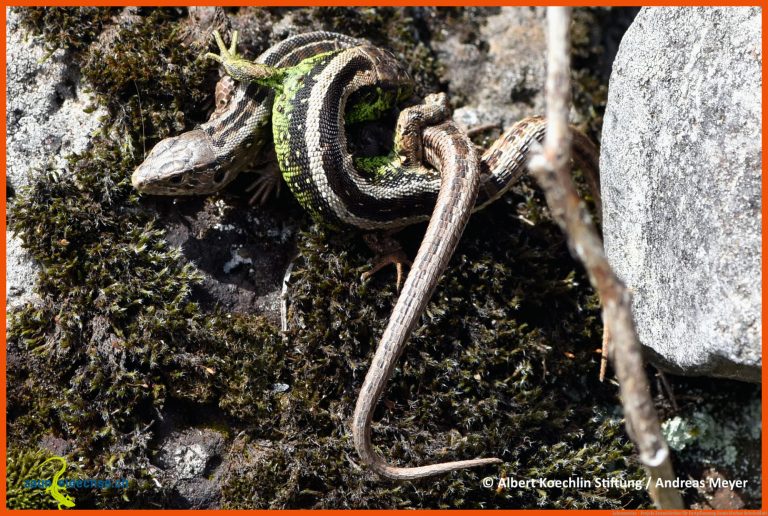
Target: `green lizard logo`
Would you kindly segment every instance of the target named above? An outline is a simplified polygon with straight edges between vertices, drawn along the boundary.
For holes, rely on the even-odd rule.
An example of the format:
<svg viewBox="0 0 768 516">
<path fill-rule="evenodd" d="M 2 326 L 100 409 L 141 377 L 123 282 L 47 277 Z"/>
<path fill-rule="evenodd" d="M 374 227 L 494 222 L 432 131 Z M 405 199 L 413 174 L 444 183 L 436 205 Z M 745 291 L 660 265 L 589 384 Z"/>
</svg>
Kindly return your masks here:
<svg viewBox="0 0 768 516">
<path fill-rule="evenodd" d="M 61 467 L 53 476 L 51 485 L 45 489 L 54 499 L 58 504 L 58 509 L 62 511 L 63 506 L 70 508 L 74 507 L 75 505 L 73 498 L 64 492 L 60 491 L 58 483 L 59 480 L 66 470 L 67 466 L 67 463 L 65 458 L 57 456 L 53 456 L 45 461 L 40 465 L 40 469 L 45 464 L 52 461 L 60 461 Z"/>
</svg>

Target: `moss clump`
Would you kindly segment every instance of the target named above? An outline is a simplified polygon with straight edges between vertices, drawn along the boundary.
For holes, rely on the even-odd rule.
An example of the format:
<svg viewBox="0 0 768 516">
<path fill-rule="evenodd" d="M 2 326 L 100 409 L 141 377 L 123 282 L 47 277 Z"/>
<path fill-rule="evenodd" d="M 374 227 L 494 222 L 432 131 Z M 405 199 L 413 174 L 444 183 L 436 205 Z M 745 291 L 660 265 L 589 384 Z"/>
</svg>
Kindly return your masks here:
<svg viewBox="0 0 768 516">
<path fill-rule="evenodd" d="M 118 11 L 118 9 L 102 7 L 80 8 L 58 8 L 36 7 L 34 8 L 15 8 L 20 15 L 22 26 L 29 30 L 42 35 L 50 52 L 60 49 L 78 51 L 85 48 L 98 38 L 104 27 Z"/>
<path fill-rule="evenodd" d="M 229 417 L 267 421 L 278 413 L 268 387 L 280 381 L 285 370 L 282 342 L 273 327 L 260 318 L 236 316 L 220 313 L 204 314 L 190 298 L 191 288 L 199 278 L 190 265 L 180 262 L 178 251 L 168 248 L 160 233 L 134 209 L 129 187 L 115 181 L 126 172 L 119 154 L 107 153 L 108 143 L 101 141 L 99 159 L 89 154 L 71 158 L 74 175 L 57 177 L 51 174 L 34 182 L 11 209 L 11 226 L 43 268 L 36 288 L 43 301 L 11 313 L 9 332 L 13 360 L 9 360 L 9 420 L 11 441 L 34 440 L 50 431 L 75 442 L 75 456 L 82 458 L 92 476 L 120 475 L 133 480 L 143 479 L 151 423 L 170 398 L 217 404 Z M 150 486 L 140 482 L 139 491 Z"/>
<path fill-rule="evenodd" d="M 31 488 L 24 485 L 24 480 L 44 480 L 52 478 L 52 472 L 45 467 L 41 467 L 46 460 L 50 458 L 50 453 L 39 449 L 11 449 L 7 455 L 7 466 L 6 487 L 7 491 L 6 504 L 7 509 L 54 509 L 58 506 L 56 500 L 43 488 Z"/>
<path fill-rule="evenodd" d="M 498 454 L 506 461 L 502 467 L 463 472 L 415 483 L 413 490 L 382 481 L 351 466 L 357 456 L 351 443 L 348 422 L 372 353 L 396 298 L 392 277 L 383 274 L 367 285 L 358 282 L 370 254 L 355 240 L 313 231 L 302 236 L 292 276 L 289 341 L 301 344 L 287 349 L 293 381 L 281 404 L 281 431 L 287 436 L 259 460 L 234 471 L 222 491 L 227 508 L 446 507 L 489 507 L 612 508 L 648 505 L 644 492 L 621 489 L 512 490 L 499 493 L 481 487 L 480 481 L 485 475 L 553 479 L 618 477 L 639 480 L 643 471 L 630 460 L 632 449 L 617 418 L 610 416 L 616 406 L 615 396 L 597 381 L 597 356 L 594 352 L 600 341 L 599 311 L 583 273 L 575 268 L 557 228 L 549 221 L 532 228 L 519 220 L 515 205 L 525 199 L 515 195 L 475 217 L 405 352 L 375 415 L 374 439 L 382 454 L 397 463 L 410 465 Z M 405 230 L 401 238 L 414 247 L 423 227 Z"/>
<path fill-rule="evenodd" d="M 26 306 L 11 314 L 8 333 L 17 357 L 9 371 L 9 406 L 13 407 L 9 420 L 11 439 L 35 439 L 48 430 L 77 442 L 77 452 L 95 472 L 105 472 L 116 459 L 129 463 L 140 453 L 146 437 L 130 443 L 124 441 L 155 406 L 162 406 L 166 391 L 164 379 L 176 333 L 186 328 L 185 314 L 193 308 L 186 298 L 193 275 L 164 244 L 156 230 L 128 214 L 116 201 L 122 200 L 113 173 L 123 175 L 118 158 L 106 151 L 99 160 L 81 155 L 71 163 L 77 170 L 74 176 L 56 177 L 52 174 L 33 183 L 11 209 L 11 226 L 43 268 L 36 287 L 43 302 Z"/>
<path fill-rule="evenodd" d="M 191 336 L 197 354 L 205 359 L 205 379 L 199 378 L 191 383 L 189 379 L 201 375 L 192 371 L 186 371 L 191 376 L 177 384 L 180 390 L 173 394 L 179 398 L 186 398 L 194 402 L 208 401 L 200 397 L 207 396 L 228 416 L 240 421 L 257 422 L 270 431 L 264 432 L 269 436 L 280 421 L 280 389 L 276 387 L 290 379 L 289 366 L 286 362 L 286 344 L 274 326 L 260 317 L 235 314 L 215 313 L 200 333 Z M 188 391 L 190 385 L 196 385 L 202 391 L 198 393 Z"/>
<path fill-rule="evenodd" d="M 158 140 L 192 127 L 204 119 L 204 107 L 213 88 L 215 67 L 201 57 L 202 51 L 198 46 L 181 44 L 178 23 L 185 13 L 170 9 L 151 10 L 144 16 L 132 18 L 114 37 L 106 39 L 84 56 L 82 71 L 83 77 L 109 111 L 111 123 L 124 126 L 138 138 L 125 141 L 139 149 L 148 148 Z"/>
<path fill-rule="evenodd" d="M 202 98 L 203 69 L 189 50 L 181 49 L 174 32 L 182 12 L 161 10 L 117 28 L 111 57 L 101 48 L 73 57 L 102 101 L 117 114 L 105 131 L 112 136 L 95 136 L 90 151 L 70 157 L 65 171 L 40 171 L 27 189 L 18 192 L 10 211 L 9 225 L 42 269 L 35 288 L 42 302 L 27 305 L 9 314 L 9 441 L 34 442 L 49 431 L 72 442 L 90 477 L 124 477 L 132 481 L 123 498 L 95 492 L 77 506 L 116 507 L 160 496 L 147 471 L 152 426 L 169 397 L 221 404 L 222 412 L 234 418 L 264 418 L 276 413 L 267 385 L 280 380 L 282 355 L 275 329 L 258 317 L 240 318 L 221 313 L 204 314 L 190 296 L 199 276 L 192 266 L 181 261 L 179 251 L 169 247 L 150 218 L 140 211 L 128 178 L 140 159 L 134 151 L 147 133 L 155 139 L 178 129 L 176 108 Z M 76 33 L 80 26 L 68 26 L 66 31 Z M 135 95 L 137 84 L 142 93 L 140 102 Z"/>
</svg>

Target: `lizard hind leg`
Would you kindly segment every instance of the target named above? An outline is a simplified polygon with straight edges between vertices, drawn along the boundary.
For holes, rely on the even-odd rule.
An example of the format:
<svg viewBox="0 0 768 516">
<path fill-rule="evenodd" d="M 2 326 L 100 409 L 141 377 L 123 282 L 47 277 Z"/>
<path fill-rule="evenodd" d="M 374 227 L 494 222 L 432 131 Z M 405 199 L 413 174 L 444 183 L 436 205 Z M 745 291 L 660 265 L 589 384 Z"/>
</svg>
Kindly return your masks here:
<svg viewBox="0 0 768 516">
<path fill-rule="evenodd" d="M 391 264 L 395 265 L 397 273 L 396 288 L 399 293 L 404 281 L 404 266 L 410 267 L 412 263 L 403 250 L 399 242 L 393 237 L 391 232 L 386 232 L 382 233 L 369 233 L 362 236 L 368 247 L 377 254 L 372 261 L 370 269 L 361 275 L 361 281 L 366 281 L 381 269 Z"/>
<path fill-rule="evenodd" d="M 423 129 L 428 126 L 436 125 L 448 119 L 452 113 L 446 93 L 429 94 L 424 98 L 424 103 L 403 109 L 398 118 L 395 136 L 395 152 L 404 159 L 404 164 L 412 166 L 423 164 Z"/>
<path fill-rule="evenodd" d="M 254 82 L 275 89 L 279 89 L 282 79 L 286 72 L 286 68 L 275 68 L 256 62 L 249 61 L 238 54 L 236 50 L 237 42 L 237 31 L 233 31 L 231 38 L 231 44 L 229 48 L 225 45 L 219 32 L 214 30 L 213 35 L 219 50 L 219 54 L 211 53 L 206 53 L 205 57 L 218 62 L 224 67 L 228 75 L 232 77 L 235 81 L 246 82 Z"/>
</svg>

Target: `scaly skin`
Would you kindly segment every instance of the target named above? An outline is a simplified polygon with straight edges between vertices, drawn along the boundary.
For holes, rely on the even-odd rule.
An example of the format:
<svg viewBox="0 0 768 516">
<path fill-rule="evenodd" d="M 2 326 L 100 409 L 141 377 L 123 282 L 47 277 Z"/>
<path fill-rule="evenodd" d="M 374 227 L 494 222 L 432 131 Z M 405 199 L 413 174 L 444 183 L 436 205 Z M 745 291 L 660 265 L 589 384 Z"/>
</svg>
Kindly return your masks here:
<svg viewBox="0 0 768 516">
<path fill-rule="evenodd" d="M 221 190 L 239 175 L 241 171 L 256 158 L 269 138 L 271 130 L 270 123 L 274 91 L 254 83 L 236 82 L 227 75 L 216 86 L 216 109 L 207 122 L 192 130 L 159 142 L 132 175 L 132 184 L 141 194 L 182 196 L 211 194 Z M 361 44 L 361 40 L 330 32 L 312 32 L 291 37 L 270 48 L 258 58 L 257 64 L 277 68 L 293 66 L 314 55 Z"/>
<path fill-rule="evenodd" d="M 445 95 L 429 96 L 425 105 L 411 107 L 402 112 L 397 125 L 395 151 L 380 160 L 372 178 L 357 171 L 347 149 L 344 118 L 346 102 L 353 93 L 371 87 L 394 93 L 391 98 L 400 98 L 410 89 L 410 79 L 391 54 L 373 47 L 358 47 L 314 57 L 284 74 L 282 90 L 274 101 L 273 130 L 278 159 L 285 178 L 297 197 L 321 224 L 350 225 L 366 229 L 396 227 L 403 220 L 380 218 L 370 203 L 374 198 L 386 204 L 386 197 L 408 198 L 411 204 L 430 190 L 420 187 L 431 182 L 436 175 L 421 167 L 422 135 L 428 163 L 439 171 L 439 196 L 426 207 L 431 215 L 429 226 L 361 389 L 352 422 L 353 441 L 363 462 L 379 475 L 392 479 L 409 480 L 460 469 L 500 463 L 499 458 L 479 459 L 409 468 L 392 466 L 372 449 L 371 428 L 373 411 L 416 323 L 428 301 L 457 244 L 475 203 L 480 180 L 480 163 L 473 144 L 451 121 L 424 128 L 426 124 L 437 124 L 449 116 Z"/>
<path fill-rule="evenodd" d="M 254 82 L 241 82 L 233 87 L 231 77 L 227 76 L 217 86 L 217 108 L 209 120 L 199 128 L 159 142 L 133 174 L 132 181 L 137 190 L 144 194 L 161 195 L 202 195 L 220 191 L 258 154 L 267 138 L 274 92 Z M 354 158 L 368 177 L 373 176 L 379 185 L 388 175 L 396 187 L 375 190 L 368 211 L 379 213 L 375 221 L 346 224 L 364 228 L 395 228 L 427 220 L 436 201 L 440 183 L 438 174 L 419 167 L 418 157 L 406 161 L 416 173 L 392 177 L 385 165 L 394 163 L 391 155 L 368 158 Z M 530 144 L 543 138 L 546 123 L 540 117 L 530 117 L 518 122 L 503 134 L 481 157 L 481 184 L 475 210 L 480 209 L 503 195 L 524 171 Z M 259 59 L 272 69 L 295 66 L 308 57 L 366 43 L 335 33 L 316 32 L 292 37 L 266 51 Z M 593 144 L 579 131 L 574 130 L 574 158 L 586 173 L 595 198 L 599 203 L 599 180 L 596 172 L 597 154 Z M 347 118 L 371 118 L 372 103 L 362 103 L 348 107 Z M 248 66 L 220 42 L 226 54 L 236 58 L 235 74 L 240 75 Z M 311 213 L 316 211 L 314 204 L 304 199 L 303 203 Z M 408 139 L 405 131 L 399 129 L 397 137 Z M 400 145 L 398 156 L 408 158 L 400 149 L 408 145 Z M 382 111 L 381 107 L 373 114 L 374 118 Z M 321 216 L 319 222 L 328 224 Z M 271 76 L 268 69 L 264 76 Z"/>
<path fill-rule="evenodd" d="M 478 191 L 480 174 L 479 160 L 473 144 L 452 121 L 424 129 L 424 145 L 428 150 L 428 160 L 442 172 L 440 192 L 422 242 L 386 328 L 377 348 L 359 394 L 352 421 L 353 439 L 358 453 L 366 465 L 381 476 L 397 480 L 409 480 L 441 474 L 461 469 L 502 463 L 499 458 L 491 458 L 457 461 L 417 467 L 396 467 L 386 462 L 373 448 L 371 442 L 371 428 L 373 412 L 399 359 L 411 334 L 426 306 L 457 245 L 472 211 Z"/>
</svg>

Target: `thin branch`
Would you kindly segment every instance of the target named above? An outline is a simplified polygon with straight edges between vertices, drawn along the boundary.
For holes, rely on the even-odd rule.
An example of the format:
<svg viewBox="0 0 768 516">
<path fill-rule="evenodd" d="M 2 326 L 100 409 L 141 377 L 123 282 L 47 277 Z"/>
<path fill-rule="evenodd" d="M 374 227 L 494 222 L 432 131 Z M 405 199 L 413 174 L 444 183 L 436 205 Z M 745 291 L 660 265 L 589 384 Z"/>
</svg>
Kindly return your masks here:
<svg viewBox="0 0 768 516">
<path fill-rule="evenodd" d="M 567 236 L 570 249 L 585 267 L 591 283 L 599 294 L 603 308 L 603 318 L 610 343 L 608 354 L 618 378 L 628 434 L 637 447 L 640 460 L 650 477 L 649 492 L 658 509 L 679 509 L 684 507 L 679 490 L 657 484 L 657 480 L 671 481 L 675 478 L 668 447 L 661 433 L 658 418 L 651 398 L 640 346 L 631 312 L 631 295 L 610 267 L 605 256 L 602 243 L 589 214 L 579 197 L 570 174 L 571 137 L 568 124 L 568 115 L 570 103 L 570 8 L 548 7 L 548 19 L 547 113 L 548 124 L 543 150 L 532 158 L 529 165 L 532 173 L 542 188 L 553 216 Z"/>
</svg>

